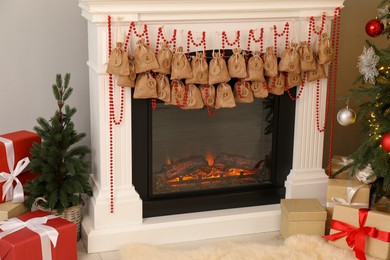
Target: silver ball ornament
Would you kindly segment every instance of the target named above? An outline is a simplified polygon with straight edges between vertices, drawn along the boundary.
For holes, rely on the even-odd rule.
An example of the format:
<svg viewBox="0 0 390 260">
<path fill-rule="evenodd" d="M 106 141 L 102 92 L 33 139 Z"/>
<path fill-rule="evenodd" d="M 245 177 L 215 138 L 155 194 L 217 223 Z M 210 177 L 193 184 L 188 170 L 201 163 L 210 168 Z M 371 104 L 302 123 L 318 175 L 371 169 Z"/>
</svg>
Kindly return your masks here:
<svg viewBox="0 0 390 260">
<path fill-rule="evenodd" d="M 351 109 L 347 106 L 339 111 L 337 114 L 337 120 L 340 125 L 345 126 L 352 125 L 356 120 L 356 115 L 355 111 Z"/>
</svg>

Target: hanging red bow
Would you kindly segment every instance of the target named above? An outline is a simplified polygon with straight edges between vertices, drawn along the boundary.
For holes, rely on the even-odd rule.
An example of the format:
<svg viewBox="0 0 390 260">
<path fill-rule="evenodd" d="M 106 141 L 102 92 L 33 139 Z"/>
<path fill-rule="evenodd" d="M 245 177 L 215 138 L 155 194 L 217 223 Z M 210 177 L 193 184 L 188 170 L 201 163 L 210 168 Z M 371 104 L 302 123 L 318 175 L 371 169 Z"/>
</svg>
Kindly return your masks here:
<svg viewBox="0 0 390 260">
<path fill-rule="evenodd" d="M 337 220 L 332 220 L 331 227 L 332 229 L 340 231 L 334 234 L 329 235 L 323 237 L 332 241 L 339 239 L 346 236 L 346 241 L 349 247 L 351 247 L 355 252 L 355 256 L 360 260 L 365 260 L 365 250 L 366 236 L 378 239 L 385 242 L 390 242 L 390 232 L 387 232 L 378 230 L 374 227 L 370 227 L 364 226 L 368 215 L 369 209 L 359 209 L 359 228 Z"/>
</svg>

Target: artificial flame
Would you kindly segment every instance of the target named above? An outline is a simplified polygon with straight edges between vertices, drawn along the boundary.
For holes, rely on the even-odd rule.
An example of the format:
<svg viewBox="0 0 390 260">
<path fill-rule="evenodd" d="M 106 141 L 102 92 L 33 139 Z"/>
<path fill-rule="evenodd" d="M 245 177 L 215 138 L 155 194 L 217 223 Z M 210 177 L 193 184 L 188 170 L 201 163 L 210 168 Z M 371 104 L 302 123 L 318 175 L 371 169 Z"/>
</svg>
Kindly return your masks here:
<svg viewBox="0 0 390 260">
<path fill-rule="evenodd" d="M 212 154 L 210 153 L 206 155 L 205 158 L 208 163 L 209 167 L 210 166 L 214 165 L 215 156 Z"/>
<path fill-rule="evenodd" d="M 166 165 L 171 165 L 172 163 L 169 157 L 167 155 Z"/>
</svg>

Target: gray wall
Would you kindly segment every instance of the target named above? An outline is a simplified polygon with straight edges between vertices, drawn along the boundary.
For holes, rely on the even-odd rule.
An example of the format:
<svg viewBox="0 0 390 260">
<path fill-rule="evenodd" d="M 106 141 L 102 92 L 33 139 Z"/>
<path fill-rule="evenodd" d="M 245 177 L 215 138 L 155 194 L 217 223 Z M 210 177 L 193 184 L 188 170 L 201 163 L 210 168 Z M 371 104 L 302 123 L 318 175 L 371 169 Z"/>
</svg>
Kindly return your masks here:
<svg viewBox="0 0 390 260">
<path fill-rule="evenodd" d="M 75 126 L 78 131 L 88 133 L 88 138 L 84 139 L 85 144 L 90 145 L 89 94 L 87 60 L 87 24 L 81 13 L 77 0 L 0 0 L 0 127 L 0 133 L 4 133 L 23 129 L 31 131 L 36 124 L 36 117 L 51 118 L 56 108 L 56 103 L 52 94 L 51 86 L 55 81 L 56 73 L 71 73 L 71 85 L 75 90 L 69 101 L 69 105 L 77 107 L 78 111 L 74 117 Z"/>
<path fill-rule="evenodd" d="M 74 118 L 76 128 L 80 131 L 89 133 L 90 129 L 89 110 L 87 55 L 87 28 L 85 19 L 81 17 L 77 0 L 0 0 L 0 134 L 21 129 L 32 130 L 38 116 L 49 118 L 53 113 L 56 105 L 51 92 L 51 86 L 54 82 L 56 73 L 72 73 L 71 84 L 74 89 L 74 94 L 70 99 L 69 104 L 77 107 L 78 111 Z M 365 39 L 369 38 L 364 31 L 365 23 L 376 16 L 376 7 L 379 1 L 365 0 L 345 0 L 345 7 L 342 11 L 342 32 L 341 36 L 337 96 L 346 96 L 359 72 L 356 67 L 358 56 L 361 54 Z M 343 127 L 336 122 L 334 137 L 334 154 L 349 154 L 356 149 L 362 136 L 358 125 Z M 326 163 L 329 135 L 328 131 L 325 138 L 324 165 Z M 373 41 L 384 47 L 386 43 L 385 36 Z M 343 101 L 337 101 L 336 112 L 345 105 Z M 86 144 L 91 143 L 88 136 Z"/>
</svg>

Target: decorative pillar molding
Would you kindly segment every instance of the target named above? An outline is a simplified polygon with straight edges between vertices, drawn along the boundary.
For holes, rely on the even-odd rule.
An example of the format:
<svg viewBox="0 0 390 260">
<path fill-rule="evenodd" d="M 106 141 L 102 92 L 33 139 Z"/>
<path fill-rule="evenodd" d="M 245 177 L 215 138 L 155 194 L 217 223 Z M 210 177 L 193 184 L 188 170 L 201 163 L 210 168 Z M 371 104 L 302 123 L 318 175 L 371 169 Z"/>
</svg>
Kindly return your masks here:
<svg viewBox="0 0 390 260">
<path fill-rule="evenodd" d="M 167 34 L 175 28 L 184 31 L 200 32 L 206 30 L 211 37 L 207 41 L 208 48 L 221 48 L 215 32 L 245 30 L 262 27 L 266 30 L 274 25 L 282 30 L 285 22 L 289 22 L 298 35 L 306 36 L 310 16 L 319 17 L 325 12 L 331 20 L 335 7 L 342 7 L 344 0 L 207 0 L 174 0 L 170 1 L 152 0 L 79 0 L 79 6 L 88 23 L 89 74 L 91 119 L 92 177 L 94 195 L 88 202 L 88 211 L 82 223 L 82 239 L 89 252 L 115 250 L 127 242 L 141 242 L 157 244 L 170 243 L 279 230 L 280 213 L 279 204 L 271 205 L 194 213 L 142 219 L 142 202 L 132 183 L 132 175 L 131 104 L 130 89 L 125 89 L 124 117 L 121 125 L 113 125 L 114 213 L 110 213 L 110 155 L 109 96 L 109 83 L 106 68 L 108 54 L 107 15 L 113 16 L 113 41 L 120 39 L 121 35 L 116 35 L 117 29 L 123 33 L 128 30 L 129 22 L 134 21 L 138 24 L 148 24 L 152 46 L 155 42 L 158 27 L 164 25 Z M 324 136 L 316 131 L 315 122 L 315 86 L 308 84 L 296 105 L 295 133 L 293 167 L 286 181 L 287 197 L 322 197 L 326 174 L 321 167 Z M 115 87 L 115 109 L 119 118 L 120 89 Z M 321 95 L 320 117 L 323 118 L 326 95 Z M 264 46 L 272 44 L 272 38 L 265 38 Z M 322 91 L 326 88 L 326 79 L 320 83 Z M 242 44 L 246 43 L 246 35 L 242 35 Z"/>
</svg>

